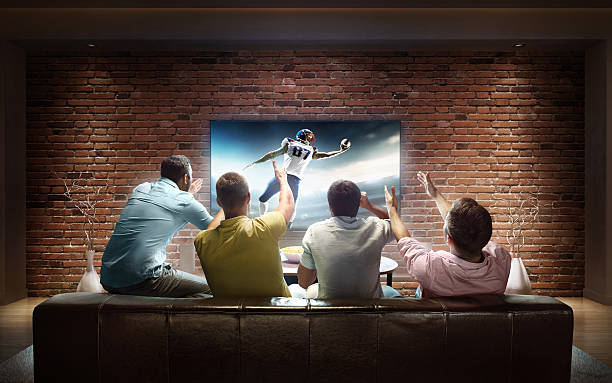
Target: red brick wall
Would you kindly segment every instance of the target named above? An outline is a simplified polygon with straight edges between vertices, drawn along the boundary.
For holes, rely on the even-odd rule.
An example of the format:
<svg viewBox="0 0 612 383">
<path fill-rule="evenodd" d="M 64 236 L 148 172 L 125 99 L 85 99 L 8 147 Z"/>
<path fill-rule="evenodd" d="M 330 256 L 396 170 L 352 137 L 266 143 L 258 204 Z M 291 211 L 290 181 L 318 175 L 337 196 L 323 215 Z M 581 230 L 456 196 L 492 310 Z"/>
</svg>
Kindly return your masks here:
<svg viewBox="0 0 612 383">
<path fill-rule="evenodd" d="M 542 208 L 533 228 L 525 231 L 524 261 L 537 294 L 581 296 L 584 281 L 584 54 L 580 52 L 400 52 L 241 51 L 237 52 L 141 53 L 101 53 L 79 52 L 33 54 L 28 57 L 27 200 L 27 270 L 29 295 L 42 296 L 75 290 L 86 263 L 81 216 L 64 201 L 61 177 L 83 171 L 97 185 L 109 180 L 112 200 L 98 210 L 103 222 L 96 233 L 97 267 L 106 242 L 133 186 L 158 178 L 160 159 L 174 152 L 191 157 L 196 176 L 206 179 L 200 199 L 209 206 L 210 121 L 234 119 L 265 120 L 348 120 L 392 119 L 401 121 L 402 216 L 416 238 L 431 237 L 435 248 L 444 248 L 441 218 L 414 178 L 416 170 L 430 171 L 434 180 L 450 198 L 468 195 L 486 205 L 494 216 L 494 239 L 505 244 L 504 206 L 517 205 L 531 192 L 537 192 Z M 167 247 L 170 260 L 179 267 L 179 243 L 189 241 L 196 231 L 187 228 Z"/>
</svg>

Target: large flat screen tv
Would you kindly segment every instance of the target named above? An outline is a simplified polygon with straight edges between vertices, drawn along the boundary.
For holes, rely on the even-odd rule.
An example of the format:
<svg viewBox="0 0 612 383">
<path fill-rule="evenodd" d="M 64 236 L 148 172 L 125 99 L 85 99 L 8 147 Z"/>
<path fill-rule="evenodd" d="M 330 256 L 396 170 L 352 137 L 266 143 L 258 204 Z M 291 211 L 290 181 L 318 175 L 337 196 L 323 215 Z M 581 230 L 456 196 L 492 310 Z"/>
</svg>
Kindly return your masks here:
<svg viewBox="0 0 612 383">
<path fill-rule="evenodd" d="M 346 179 L 355 182 L 362 191 L 366 192 L 372 202 L 384 207 L 383 185 L 395 186 L 399 194 L 400 176 L 400 121 L 309 121 L 305 122 L 281 121 L 212 121 L 211 127 L 211 214 L 218 212 L 215 185 L 219 177 L 227 171 L 237 171 L 247 178 L 250 187 L 251 199 L 249 216 L 253 218 L 259 215 L 259 199 L 274 175 L 271 161 L 257 164 L 243 171 L 246 165 L 279 148 L 285 138 L 296 140 L 296 133 L 304 128 L 313 132 L 315 136 L 314 146 L 318 152 L 331 152 L 339 150 L 341 141 L 345 138 L 349 139 L 351 144 L 350 149 L 330 158 L 311 160 L 304 170 L 300 183 L 295 216 L 291 230 L 304 231 L 312 223 L 329 218 L 330 214 L 327 201 L 327 191 L 332 182 L 339 179 Z M 278 202 L 278 193 L 269 200 L 269 210 L 274 209 Z M 281 166 L 284 162 L 284 154 L 276 157 L 277 165 Z M 287 154 L 305 156 L 309 154 L 305 151 Z M 369 212 L 360 209 L 359 216 L 370 216 Z"/>
</svg>

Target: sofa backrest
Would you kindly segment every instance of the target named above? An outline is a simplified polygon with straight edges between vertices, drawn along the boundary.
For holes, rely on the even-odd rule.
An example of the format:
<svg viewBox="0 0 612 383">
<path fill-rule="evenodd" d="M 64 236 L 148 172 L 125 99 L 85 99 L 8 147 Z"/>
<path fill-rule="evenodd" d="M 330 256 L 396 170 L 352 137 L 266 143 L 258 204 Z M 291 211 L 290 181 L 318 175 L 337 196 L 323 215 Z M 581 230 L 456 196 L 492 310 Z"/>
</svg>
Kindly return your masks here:
<svg viewBox="0 0 612 383">
<path fill-rule="evenodd" d="M 570 307 L 553 298 L 540 296 L 494 295 L 432 299 L 318 300 L 289 298 L 235 299 L 180 299 L 84 293 L 69 293 L 55 296 L 37 306 L 33 317 L 35 381 L 138 382 L 388 382 L 395 380 L 422 382 L 569 382 L 570 377 L 573 316 Z"/>
</svg>

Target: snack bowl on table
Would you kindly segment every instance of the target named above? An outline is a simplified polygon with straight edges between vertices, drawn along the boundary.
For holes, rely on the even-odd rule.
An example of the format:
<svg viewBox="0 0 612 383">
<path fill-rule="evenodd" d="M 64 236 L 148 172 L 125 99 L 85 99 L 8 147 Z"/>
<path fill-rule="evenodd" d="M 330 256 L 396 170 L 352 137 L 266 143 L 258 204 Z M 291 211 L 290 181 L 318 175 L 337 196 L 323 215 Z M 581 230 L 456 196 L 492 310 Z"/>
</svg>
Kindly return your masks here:
<svg viewBox="0 0 612 383">
<path fill-rule="evenodd" d="M 287 262 L 294 263 L 299 263 L 301 259 L 302 253 L 303 255 L 303 250 L 302 246 L 290 246 L 288 247 L 280 248 L 281 260 L 283 257 L 287 259 Z"/>
</svg>

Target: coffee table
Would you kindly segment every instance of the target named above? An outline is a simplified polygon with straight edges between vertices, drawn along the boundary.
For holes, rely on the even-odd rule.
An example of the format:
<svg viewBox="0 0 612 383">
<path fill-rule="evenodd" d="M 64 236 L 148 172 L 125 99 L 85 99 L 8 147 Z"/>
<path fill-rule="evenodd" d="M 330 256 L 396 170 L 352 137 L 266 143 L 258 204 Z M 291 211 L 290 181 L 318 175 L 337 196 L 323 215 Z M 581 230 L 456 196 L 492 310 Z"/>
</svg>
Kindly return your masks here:
<svg viewBox="0 0 612 383">
<path fill-rule="evenodd" d="M 387 278 L 387 285 L 392 287 L 392 276 L 393 272 L 397 269 L 398 265 L 396 261 L 392 259 L 387 257 L 381 256 L 380 269 L 380 274 L 386 274 Z M 287 261 L 282 263 L 283 271 L 284 276 L 289 276 L 293 277 L 297 276 L 298 263 L 292 263 Z"/>
</svg>

